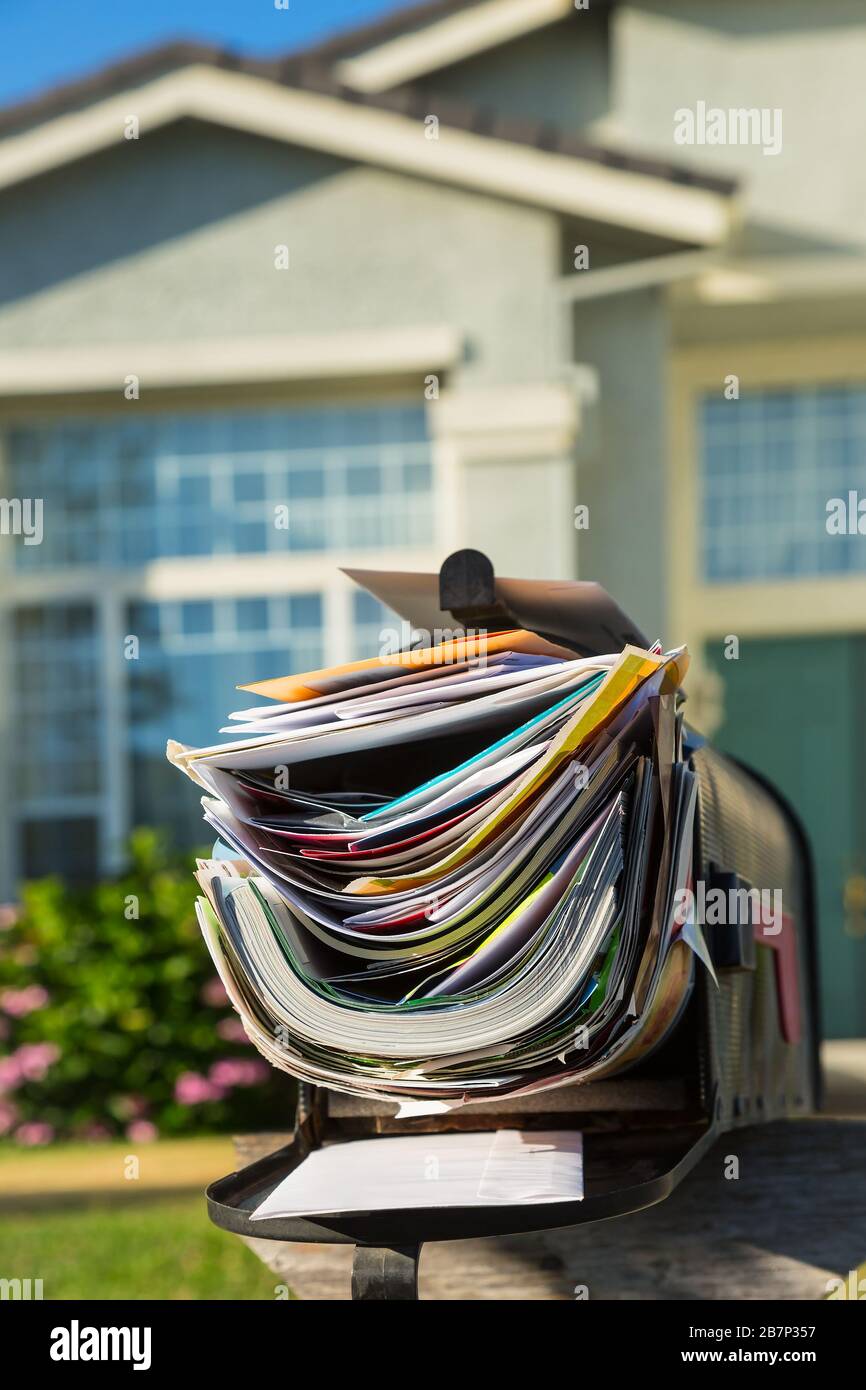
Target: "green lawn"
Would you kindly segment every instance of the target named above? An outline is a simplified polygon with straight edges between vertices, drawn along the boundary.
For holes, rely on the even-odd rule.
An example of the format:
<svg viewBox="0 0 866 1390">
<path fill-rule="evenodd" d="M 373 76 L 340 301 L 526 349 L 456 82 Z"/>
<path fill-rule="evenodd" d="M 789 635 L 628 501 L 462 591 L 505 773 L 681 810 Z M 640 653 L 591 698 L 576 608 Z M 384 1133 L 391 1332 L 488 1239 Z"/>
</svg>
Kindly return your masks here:
<svg viewBox="0 0 866 1390">
<path fill-rule="evenodd" d="M 212 1226 L 207 1215 L 203 1189 L 215 1178 L 231 1170 L 236 1161 L 229 1136 L 166 1140 L 136 1148 L 137 1170 L 131 1179 L 128 1167 L 131 1146 L 127 1140 L 101 1144 L 58 1144 L 28 1152 L 10 1144 L 0 1145 L 0 1278 L 42 1279 L 44 1299 L 184 1299 L 197 1300 L 274 1299 L 277 1280 L 239 1238 Z"/>
<path fill-rule="evenodd" d="M 0 1277 L 42 1279 L 44 1299 L 177 1299 L 200 1300 L 274 1299 L 278 1280 L 238 1238 L 213 1226 L 208 1219 L 202 1195 L 155 1197 L 123 1205 L 95 1201 L 55 1210 L 4 1210 L 0 1222 Z"/>
</svg>

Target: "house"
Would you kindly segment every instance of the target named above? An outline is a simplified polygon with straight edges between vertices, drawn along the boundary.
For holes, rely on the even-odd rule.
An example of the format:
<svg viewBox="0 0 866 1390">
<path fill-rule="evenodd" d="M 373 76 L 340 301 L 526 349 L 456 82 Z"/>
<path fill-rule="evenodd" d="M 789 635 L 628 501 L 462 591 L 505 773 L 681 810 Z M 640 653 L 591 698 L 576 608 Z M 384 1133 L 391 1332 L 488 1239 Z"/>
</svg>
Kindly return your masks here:
<svg viewBox="0 0 866 1390">
<path fill-rule="evenodd" d="M 817 844 L 829 1026 L 844 1036 L 866 1027 L 866 811 L 859 717 L 866 662 L 866 541 L 857 524 L 866 428 L 866 168 L 862 160 L 866 21 L 856 0 L 728 0 L 433 0 L 281 61 L 256 61 L 185 43 L 150 52 L 0 114 L 0 376 L 2 704 L 9 792 L 0 815 L 0 891 L 10 894 L 21 874 L 111 871 L 134 823 L 161 823 L 189 842 L 199 818 L 162 759 L 165 736 L 208 740 L 231 705 L 233 681 L 323 664 L 376 646 L 386 615 L 339 576 L 345 563 L 430 569 L 459 544 L 486 549 L 501 573 L 598 578 L 645 630 L 692 648 L 692 717 L 779 782 L 799 806 Z"/>
</svg>

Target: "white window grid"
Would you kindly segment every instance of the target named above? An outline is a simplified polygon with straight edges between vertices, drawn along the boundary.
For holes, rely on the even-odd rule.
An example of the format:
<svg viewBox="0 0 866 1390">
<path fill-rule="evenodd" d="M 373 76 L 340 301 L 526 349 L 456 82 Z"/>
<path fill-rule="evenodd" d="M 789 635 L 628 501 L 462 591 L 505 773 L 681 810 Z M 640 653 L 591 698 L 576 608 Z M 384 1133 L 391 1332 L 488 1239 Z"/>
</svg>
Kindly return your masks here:
<svg viewBox="0 0 866 1390">
<path fill-rule="evenodd" d="M 846 500 L 851 489 L 866 494 L 866 390 L 862 386 L 839 386 L 751 392 L 737 400 L 720 401 L 718 395 L 704 397 L 699 413 L 702 547 L 704 579 L 710 583 L 842 574 L 866 571 L 866 547 L 861 536 L 832 536 L 827 529 L 827 502 L 836 497 Z"/>
<path fill-rule="evenodd" d="M 99 795 L 59 794 L 56 786 L 44 797 L 32 797 L 0 812 L 0 898 L 13 896 L 17 885 L 16 824 L 24 820 L 93 819 L 99 828 L 100 862 L 105 873 L 123 865 L 125 838 L 132 826 L 127 743 L 128 682 L 112 656 L 127 634 L 128 605 L 161 597 L 137 565 L 112 565 L 110 577 L 98 577 L 92 525 L 87 550 L 68 568 L 60 555 L 40 569 L 25 562 L 47 554 L 44 547 L 25 547 L 13 540 L 0 554 L 0 640 L 9 652 L 12 616 L 18 607 L 69 601 L 93 605 L 98 653 L 96 671 L 102 726 L 97 760 Z M 375 537 L 376 552 L 367 560 L 358 537 L 375 531 L 369 520 L 382 498 L 350 497 L 359 517 L 355 529 L 333 527 L 331 537 L 342 542 L 338 564 L 387 565 L 390 545 L 400 548 L 393 563 L 405 568 L 431 568 L 455 538 L 447 512 L 436 506 L 436 498 L 450 493 L 452 457 L 428 441 L 398 442 L 382 437 L 375 452 L 386 487 L 398 466 L 407 485 L 402 519 L 397 506 L 384 508 L 385 520 Z M 361 626 L 353 621 L 351 586 L 340 578 L 326 553 L 287 553 L 273 584 L 266 576 L 269 603 L 280 602 L 279 589 L 322 594 L 324 664 L 371 653 L 370 641 L 377 647 L 381 620 Z M 245 558 L 229 555 L 215 571 L 211 555 L 182 559 L 182 568 L 172 570 L 172 597 L 193 601 L 202 594 L 202 577 L 213 580 L 221 605 L 227 592 L 241 601 L 251 594 Z M 4 495 L 44 496 L 46 525 L 50 525 L 52 498 L 45 473 L 31 461 L 16 477 L 10 467 L 9 432 L 22 429 L 16 420 L 0 429 L 0 474 Z M 286 460 L 286 449 L 216 455 L 224 496 L 227 477 L 256 472 L 263 452 Z M 10 715 L 15 703 L 7 660 L 5 676 L 0 672 L 0 726 L 14 727 Z M 329 495 L 339 494 L 334 466 L 347 450 L 331 447 L 325 451 L 331 463 L 326 489 Z M 261 648 L 260 633 L 233 633 L 232 650 Z M 293 450 L 295 466 L 323 465 L 323 451 Z M 384 434 L 390 426 L 393 403 L 386 400 L 378 407 Z M 206 457 L 166 453 L 165 458 L 202 467 Z M 215 609 L 217 628 L 226 630 L 228 608 Z M 298 630 L 289 632 L 300 665 L 308 665 L 298 650 Z M 43 448 L 50 446 L 51 423 L 43 425 Z M 359 466 L 367 466 L 361 444 L 354 455 Z M 266 502 L 275 502 L 274 486 L 269 481 Z M 9 774 L 11 738 L 3 761 Z M 406 436 L 405 420 L 393 432 Z M 108 412 L 99 423 L 117 418 Z M 283 630 L 272 626 L 271 637 Z M 270 412 L 281 419 L 283 409 Z"/>
<path fill-rule="evenodd" d="M 314 447 L 230 448 L 234 416 L 143 417 L 140 430 L 150 429 L 150 446 L 133 460 L 140 469 L 124 502 L 118 476 L 125 438 L 131 427 L 112 418 L 75 425 L 20 427 L 13 431 L 8 463 L 13 494 L 43 495 L 45 540 L 41 547 L 18 547 L 15 561 L 21 570 L 36 570 L 90 563 L 114 566 L 141 564 L 159 558 L 189 555 L 328 552 L 431 544 L 434 529 L 431 445 L 424 432 L 423 413 L 397 409 L 405 438 L 388 440 L 387 435 L 402 432 L 389 422 L 388 406 L 366 411 L 381 438 L 375 443 L 357 444 L 348 438 Z M 190 428 L 198 422 L 214 444 L 180 454 L 160 444 L 160 419 Z M 72 460 L 74 429 L 92 432 L 91 453 Z M 282 427 L 288 436 L 296 417 L 287 412 L 265 418 L 273 433 Z M 305 474 L 321 485 L 317 495 L 298 495 L 298 484 Z M 261 497 L 244 501 L 243 494 L 254 480 L 261 483 Z M 375 490 L 358 490 L 366 475 L 376 475 Z M 260 423 L 254 415 L 244 422 L 248 428 Z M 359 412 L 345 418 L 349 428 Z"/>
</svg>

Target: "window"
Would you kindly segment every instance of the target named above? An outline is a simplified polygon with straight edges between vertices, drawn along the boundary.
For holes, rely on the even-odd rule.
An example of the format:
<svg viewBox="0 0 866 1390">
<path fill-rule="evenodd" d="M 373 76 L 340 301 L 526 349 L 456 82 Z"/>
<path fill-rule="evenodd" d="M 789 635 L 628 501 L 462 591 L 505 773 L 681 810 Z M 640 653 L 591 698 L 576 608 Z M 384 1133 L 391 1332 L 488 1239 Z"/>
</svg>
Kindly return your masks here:
<svg viewBox="0 0 866 1390">
<path fill-rule="evenodd" d="M 91 605 L 58 603 L 17 607 L 11 615 L 12 649 L 11 673 L 13 785 L 16 803 L 34 813 L 43 808 L 63 809 L 64 803 L 97 797 L 101 789 L 99 730 L 101 707 L 95 610 Z"/>
<path fill-rule="evenodd" d="M 229 711 L 257 703 L 234 687 L 239 680 L 254 681 L 378 652 L 381 627 L 399 621 L 374 600 L 353 593 L 328 551 L 364 564 L 364 550 L 415 550 L 420 568 L 434 564 L 434 475 L 424 405 L 388 399 L 370 404 L 156 413 L 130 405 L 112 415 L 63 417 L 7 426 L 0 451 L 5 496 L 43 500 L 42 542 L 29 546 L 12 536 L 1 550 L 0 623 L 9 640 L 0 653 L 3 705 L 14 733 L 0 767 L 0 784 L 12 793 L 0 803 L 0 901 L 15 894 L 19 877 L 51 871 L 77 879 L 119 868 L 126 836 L 135 825 L 162 826 L 179 847 L 206 844 L 198 791 L 164 760 L 168 737 L 197 745 L 217 742 Z M 177 559 L 166 591 L 164 559 Z"/>
<path fill-rule="evenodd" d="M 10 612 L 10 725 L 15 735 L 9 739 L 11 796 L 4 799 L 6 808 L 16 816 L 16 851 L 21 875 L 34 878 L 53 871 L 74 880 L 93 874 L 99 858 L 99 810 L 103 779 L 102 755 L 99 739 L 101 704 L 95 608 L 86 604 L 55 603 L 20 606 Z"/>
<path fill-rule="evenodd" d="M 401 640 L 404 626 L 399 616 L 372 595 L 362 590 L 356 590 L 352 593 L 353 659 L 364 659 L 378 655 L 382 649 L 384 640 L 383 632 L 387 629 L 389 633 L 396 632 Z M 403 643 L 392 639 L 388 643 L 388 651 L 398 650 Z"/>
<path fill-rule="evenodd" d="M 90 883 L 99 874 L 99 822 L 96 817 L 79 816 L 64 818 L 30 818 L 24 815 L 20 822 L 19 855 L 22 878 L 35 879 L 57 874 L 72 883 Z"/>
<path fill-rule="evenodd" d="M 433 534 L 432 469 L 423 407 L 403 403 L 368 406 L 206 414 L 100 418 L 16 427 L 8 435 L 9 495 L 44 499 L 44 539 L 40 546 L 16 546 L 14 563 L 21 570 L 87 565 L 127 568 L 165 557 L 363 549 L 430 543 Z"/>
<path fill-rule="evenodd" d="M 713 583 L 866 571 L 866 550 L 862 537 L 827 533 L 827 504 L 832 498 L 848 499 L 849 491 L 862 488 L 866 450 L 866 387 L 843 386 L 745 392 L 738 401 L 705 396 L 699 408 L 699 447 L 701 486 L 701 531 L 704 579 Z"/>
<path fill-rule="evenodd" d="M 190 783 L 186 785 L 164 757 L 168 737 L 199 746 L 221 741 L 218 734 L 230 711 L 259 703 L 256 698 L 236 689 L 236 685 L 322 666 L 322 595 L 310 594 L 187 602 L 133 603 L 127 609 L 127 634 L 138 638 L 138 656 L 128 662 L 130 748 L 134 823 L 169 827 L 176 843 L 201 845 L 208 835 L 200 817 L 200 792 Z"/>
</svg>

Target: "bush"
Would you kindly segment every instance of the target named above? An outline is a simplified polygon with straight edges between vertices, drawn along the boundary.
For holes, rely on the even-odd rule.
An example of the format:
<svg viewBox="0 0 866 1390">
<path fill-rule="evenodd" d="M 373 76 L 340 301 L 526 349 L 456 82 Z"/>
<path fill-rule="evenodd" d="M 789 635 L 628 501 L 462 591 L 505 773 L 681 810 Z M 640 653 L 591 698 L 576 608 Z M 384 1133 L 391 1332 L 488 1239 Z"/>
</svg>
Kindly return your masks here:
<svg viewBox="0 0 866 1390">
<path fill-rule="evenodd" d="M 192 860 L 170 860 L 157 833 L 139 830 L 131 841 L 129 870 L 116 880 L 74 890 L 53 877 L 25 885 L 20 910 L 6 913 L 0 939 L 0 1131 L 25 1144 L 45 1143 L 54 1138 L 107 1138 L 123 1134 L 138 1142 L 162 1134 L 287 1127 L 291 1114 L 292 1082 L 268 1066 L 248 1043 L 215 973 L 195 919 Z"/>
</svg>

